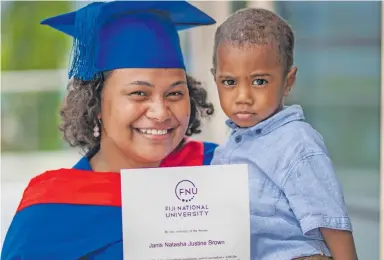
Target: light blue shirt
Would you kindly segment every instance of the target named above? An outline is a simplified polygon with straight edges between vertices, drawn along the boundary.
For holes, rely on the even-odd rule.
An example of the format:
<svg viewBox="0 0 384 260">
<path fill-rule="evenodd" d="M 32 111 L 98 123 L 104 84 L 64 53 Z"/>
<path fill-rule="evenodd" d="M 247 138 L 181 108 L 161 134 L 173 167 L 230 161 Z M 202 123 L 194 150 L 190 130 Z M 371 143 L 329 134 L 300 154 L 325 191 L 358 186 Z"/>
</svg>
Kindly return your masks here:
<svg viewBox="0 0 384 260">
<path fill-rule="evenodd" d="M 333 167 L 321 135 L 308 124 L 305 120 L 302 108 L 297 104 L 283 109 L 268 119 L 250 128 L 240 128 L 229 119 L 226 124 L 231 128 L 230 138 L 225 143 L 217 148 L 211 164 L 248 164 L 249 170 L 250 215 L 251 227 L 251 260 L 289 260 L 299 257 L 323 253 L 330 256 L 329 250 L 325 244 L 319 229 L 320 227 L 352 231 L 351 223 L 347 213 L 341 186 L 336 178 Z"/>
</svg>

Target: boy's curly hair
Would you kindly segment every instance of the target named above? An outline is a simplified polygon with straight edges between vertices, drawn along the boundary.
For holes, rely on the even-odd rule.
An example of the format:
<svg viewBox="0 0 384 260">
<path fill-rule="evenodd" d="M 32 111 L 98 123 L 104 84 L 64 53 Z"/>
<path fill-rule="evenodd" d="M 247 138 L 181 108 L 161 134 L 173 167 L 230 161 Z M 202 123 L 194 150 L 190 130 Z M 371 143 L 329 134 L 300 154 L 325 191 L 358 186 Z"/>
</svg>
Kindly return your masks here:
<svg viewBox="0 0 384 260">
<path fill-rule="evenodd" d="M 64 135 L 64 139 L 73 147 L 80 147 L 83 151 L 87 151 L 100 143 L 100 137 L 94 137 L 93 130 L 96 123 L 100 127 L 97 117 L 101 110 L 101 91 L 105 80 L 110 76 L 111 72 L 104 72 L 103 76 L 91 81 L 84 81 L 75 79 L 70 81 L 67 88 L 68 92 L 60 112 L 62 121 L 60 128 Z M 212 103 L 207 101 L 207 91 L 203 88 L 202 83 L 187 75 L 187 82 L 190 98 L 191 108 L 191 112 L 189 124 L 186 135 L 190 136 L 201 133 L 201 119 L 213 115 L 214 111 L 214 107 Z"/>
<path fill-rule="evenodd" d="M 245 8 L 237 11 L 230 16 L 217 28 L 214 39 L 213 60 L 213 68 L 215 71 L 217 64 L 217 50 L 220 44 L 224 42 L 232 45 L 236 47 L 268 46 L 269 45 L 275 48 L 277 52 L 277 57 L 283 64 L 285 68 L 285 72 L 288 72 L 293 64 L 293 56 L 295 41 L 294 32 L 288 23 L 281 17 L 275 13 L 269 10 L 260 8 Z"/>
</svg>

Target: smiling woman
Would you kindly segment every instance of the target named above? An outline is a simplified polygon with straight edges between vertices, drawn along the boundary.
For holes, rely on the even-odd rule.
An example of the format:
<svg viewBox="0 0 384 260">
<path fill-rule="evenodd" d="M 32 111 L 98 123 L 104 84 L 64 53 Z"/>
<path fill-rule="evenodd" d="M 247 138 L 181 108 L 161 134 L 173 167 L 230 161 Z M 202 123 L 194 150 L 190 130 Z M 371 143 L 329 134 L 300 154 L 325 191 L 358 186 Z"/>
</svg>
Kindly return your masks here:
<svg viewBox="0 0 384 260">
<path fill-rule="evenodd" d="M 105 86 L 101 92 L 101 112 L 95 116 L 101 120 L 101 148 L 108 147 L 107 154 L 102 149 L 91 161 L 91 167 L 97 171 L 118 171 L 123 168 L 157 167 L 164 158 L 174 150 L 183 138 L 187 130 L 190 116 L 190 104 L 185 72 L 181 69 L 117 69 L 105 81 Z M 166 133 L 159 136 L 158 132 L 162 133 L 164 129 Z"/>
<path fill-rule="evenodd" d="M 92 81 L 72 80 L 68 87 L 69 92 L 61 111 L 63 122 L 61 126 L 65 138 L 72 147 L 79 147 L 88 152 L 87 157 L 91 163 L 84 168 L 91 168 L 96 171 L 118 171 L 122 168 L 157 167 L 165 157 L 173 151 L 177 153 L 179 149 L 185 148 L 185 135 L 190 136 L 200 132 L 200 118 L 212 115 L 214 111 L 213 105 L 207 101 L 207 93 L 201 86 L 200 82 L 185 74 L 184 70 L 176 69 L 117 69 L 117 70 L 105 72 L 102 77 Z M 212 152 L 215 145 L 204 143 L 206 150 L 210 147 Z M 108 147 L 105 154 L 101 148 Z M 82 158 L 81 165 L 86 161 Z M 175 166 L 180 166 L 175 161 Z"/>
<path fill-rule="evenodd" d="M 209 164 L 217 144 L 192 141 L 186 137 L 200 132 L 200 117 L 213 114 L 213 105 L 207 101 L 207 94 L 199 82 L 187 76 L 177 30 L 216 23 L 212 18 L 185 1 L 170 2 L 154 1 L 115 1 L 106 3 L 100 2 L 92 3 L 77 11 L 46 19 L 42 23 L 74 37 L 74 46 L 69 75 L 68 93 L 60 113 L 63 122 L 60 128 L 69 144 L 81 148 L 87 153 L 73 168 L 48 171 L 34 178 L 25 191 L 17 212 L 7 234 L 2 251 L 1 259 L 123 259 L 120 170 L 132 168 L 165 167 Z"/>
</svg>

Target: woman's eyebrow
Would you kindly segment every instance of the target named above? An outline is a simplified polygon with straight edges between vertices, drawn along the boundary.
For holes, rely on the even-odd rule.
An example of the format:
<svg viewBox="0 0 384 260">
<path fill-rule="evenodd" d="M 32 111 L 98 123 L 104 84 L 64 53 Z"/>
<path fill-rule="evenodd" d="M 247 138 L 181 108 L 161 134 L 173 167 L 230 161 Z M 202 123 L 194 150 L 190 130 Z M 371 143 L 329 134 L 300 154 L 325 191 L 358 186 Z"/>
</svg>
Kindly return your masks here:
<svg viewBox="0 0 384 260">
<path fill-rule="evenodd" d="M 126 85 L 143 86 L 145 86 L 153 88 L 154 87 L 155 87 L 154 85 L 146 81 L 145 81 L 137 80 L 139 81 L 134 81 Z M 170 88 L 173 88 L 179 85 L 183 85 L 188 83 L 187 82 L 183 80 L 180 80 L 175 82 L 170 85 Z"/>
<path fill-rule="evenodd" d="M 140 80 L 138 81 L 134 81 L 126 85 L 142 86 L 152 87 L 153 89 L 154 85 L 146 81 L 142 81 Z"/>
<path fill-rule="evenodd" d="M 177 81 L 171 84 L 170 87 L 171 88 L 173 88 L 179 85 L 187 85 L 187 82 L 183 80 L 178 80 L 180 81 Z"/>
</svg>

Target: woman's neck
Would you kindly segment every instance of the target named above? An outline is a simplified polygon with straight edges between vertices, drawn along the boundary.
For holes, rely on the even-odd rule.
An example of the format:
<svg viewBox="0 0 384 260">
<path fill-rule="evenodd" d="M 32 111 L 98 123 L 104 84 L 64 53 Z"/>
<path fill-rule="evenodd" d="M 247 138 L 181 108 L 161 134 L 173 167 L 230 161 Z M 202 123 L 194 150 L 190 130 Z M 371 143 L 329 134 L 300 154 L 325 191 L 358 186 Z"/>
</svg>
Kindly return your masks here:
<svg viewBox="0 0 384 260">
<path fill-rule="evenodd" d="M 100 172 L 120 172 L 121 169 L 126 169 L 149 168 L 155 168 L 159 166 L 161 162 L 145 162 L 137 160 L 131 156 L 127 155 L 113 143 L 109 141 L 100 142 L 100 148 L 98 152 L 90 159 L 90 163 L 93 171 Z"/>
</svg>

